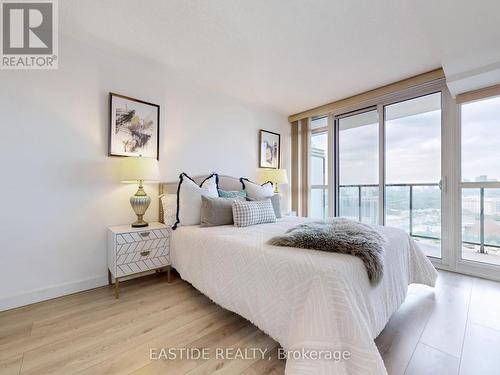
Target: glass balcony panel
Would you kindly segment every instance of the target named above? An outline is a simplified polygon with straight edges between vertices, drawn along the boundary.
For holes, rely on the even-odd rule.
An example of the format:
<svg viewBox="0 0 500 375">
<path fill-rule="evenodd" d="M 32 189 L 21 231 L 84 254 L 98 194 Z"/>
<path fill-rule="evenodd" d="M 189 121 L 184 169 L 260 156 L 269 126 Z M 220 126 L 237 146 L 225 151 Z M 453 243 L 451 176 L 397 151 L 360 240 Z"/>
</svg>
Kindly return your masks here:
<svg viewBox="0 0 500 375">
<path fill-rule="evenodd" d="M 361 191 L 361 222 L 369 224 L 377 224 L 378 220 L 379 196 L 379 186 L 364 186 Z"/>
<path fill-rule="evenodd" d="M 468 260 L 492 264 L 500 265 L 500 189 L 496 188 L 463 188 L 462 193 L 462 258 Z"/>
<path fill-rule="evenodd" d="M 441 239 L 441 191 L 438 186 L 414 186 L 412 189 L 412 196 L 413 200 L 412 205 L 412 235 L 436 239 Z"/>
<path fill-rule="evenodd" d="M 310 217 L 315 218 L 322 219 L 328 217 L 328 198 L 327 189 L 322 189 L 312 188 L 311 191 L 311 202 Z"/>
<path fill-rule="evenodd" d="M 359 220 L 359 192 L 358 187 L 340 187 L 340 216 L 354 220 Z"/>
<path fill-rule="evenodd" d="M 470 245 L 472 249 L 475 244 L 480 244 L 480 189 L 462 189 L 462 239 L 465 247 Z"/>
<path fill-rule="evenodd" d="M 410 190 L 409 186 L 392 186 L 388 185 L 385 192 L 386 198 L 386 225 L 398 228 L 410 233 L 410 210 L 409 212 L 410 204 Z"/>
<path fill-rule="evenodd" d="M 490 251 L 497 253 L 496 246 L 500 247 L 500 189 L 494 188 L 484 189 L 484 232 L 485 230 L 484 239 L 485 245 L 490 247 Z"/>
</svg>

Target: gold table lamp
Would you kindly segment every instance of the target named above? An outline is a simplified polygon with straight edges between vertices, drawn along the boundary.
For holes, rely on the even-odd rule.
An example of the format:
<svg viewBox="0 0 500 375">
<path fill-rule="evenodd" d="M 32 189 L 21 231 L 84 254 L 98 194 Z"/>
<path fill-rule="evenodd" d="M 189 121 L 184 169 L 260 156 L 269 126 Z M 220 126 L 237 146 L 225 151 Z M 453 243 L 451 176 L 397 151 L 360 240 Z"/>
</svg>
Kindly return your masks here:
<svg viewBox="0 0 500 375">
<path fill-rule="evenodd" d="M 127 157 L 123 159 L 121 166 L 121 177 L 120 179 L 122 183 L 138 183 L 138 190 L 130 199 L 130 203 L 134 211 L 137 216 L 137 220 L 131 224 L 134 227 L 145 227 L 149 225 L 143 218 L 146 211 L 151 203 L 151 199 L 144 190 L 143 183 L 155 182 L 159 182 L 159 164 L 157 159 L 138 156 L 140 157 Z"/>
</svg>

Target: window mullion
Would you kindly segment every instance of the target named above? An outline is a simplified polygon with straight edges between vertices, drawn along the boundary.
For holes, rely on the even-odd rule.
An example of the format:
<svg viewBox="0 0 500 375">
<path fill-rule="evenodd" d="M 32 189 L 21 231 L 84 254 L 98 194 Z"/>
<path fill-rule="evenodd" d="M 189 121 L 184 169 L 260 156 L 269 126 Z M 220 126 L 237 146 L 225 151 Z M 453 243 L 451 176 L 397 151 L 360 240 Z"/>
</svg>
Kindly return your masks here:
<svg viewBox="0 0 500 375">
<path fill-rule="evenodd" d="M 379 216 L 378 220 L 380 225 L 385 225 L 385 121 L 384 106 L 380 104 L 377 107 L 378 116 L 379 118 Z"/>
</svg>

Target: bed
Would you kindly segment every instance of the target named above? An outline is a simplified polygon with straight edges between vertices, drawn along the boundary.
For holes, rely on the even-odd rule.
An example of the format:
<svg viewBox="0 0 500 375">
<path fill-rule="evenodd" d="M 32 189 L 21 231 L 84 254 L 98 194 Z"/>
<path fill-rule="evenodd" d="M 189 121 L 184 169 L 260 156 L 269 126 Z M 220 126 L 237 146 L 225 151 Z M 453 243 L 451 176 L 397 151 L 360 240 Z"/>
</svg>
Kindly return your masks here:
<svg viewBox="0 0 500 375">
<path fill-rule="evenodd" d="M 257 225 L 243 228 L 224 226 L 204 228 L 197 226 L 180 226 L 173 233 L 171 243 L 171 263 L 183 278 L 219 305 L 244 317 L 280 343 L 288 356 L 286 367 L 286 374 L 387 374 L 386 369 L 374 341 L 392 315 L 404 301 L 409 283 L 418 283 L 433 286 L 438 275 L 431 263 L 409 236 L 403 231 L 388 227 L 376 227 L 388 240 L 385 262 L 385 273 L 381 282 L 375 287 L 370 284 L 365 267 L 359 258 L 348 255 L 292 248 L 277 247 L 266 244 L 267 240 L 308 219 L 296 217 L 285 217 L 274 223 Z M 225 190 L 242 189 L 237 179 L 221 176 L 218 184 Z M 172 191 L 175 184 L 161 184 L 160 192 Z M 344 359 L 337 360 L 341 352 Z"/>
</svg>

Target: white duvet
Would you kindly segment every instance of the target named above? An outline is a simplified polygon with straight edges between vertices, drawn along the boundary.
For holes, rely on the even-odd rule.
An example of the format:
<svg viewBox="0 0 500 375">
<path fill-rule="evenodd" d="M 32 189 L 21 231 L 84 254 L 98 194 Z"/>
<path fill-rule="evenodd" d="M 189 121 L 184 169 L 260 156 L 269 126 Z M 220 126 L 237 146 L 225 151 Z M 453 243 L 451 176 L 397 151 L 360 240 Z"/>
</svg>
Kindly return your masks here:
<svg viewBox="0 0 500 375">
<path fill-rule="evenodd" d="M 375 227 L 388 241 L 385 259 L 384 277 L 378 286 L 373 287 L 369 282 L 366 270 L 361 260 L 355 256 L 292 248 L 278 247 L 266 244 L 267 240 L 308 219 L 292 217 L 286 217 L 275 223 L 241 228 L 226 226 L 203 228 L 196 226 L 179 227 L 173 233 L 171 247 L 171 259 L 173 265 L 184 279 L 221 306 L 246 318 L 277 341 L 287 350 L 296 350 L 307 354 L 301 358 L 286 360 L 286 374 L 387 374 L 386 369 L 374 341 L 386 324 L 390 316 L 404 301 L 409 283 L 419 283 L 434 286 L 437 274 L 431 263 L 407 234 L 400 230 L 388 227 Z M 328 358 L 327 352 L 349 351 L 350 359 L 338 361 Z M 323 359 L 311 359 L 304 350 L 314 351 L 323 355 Z"/>
</svg>

